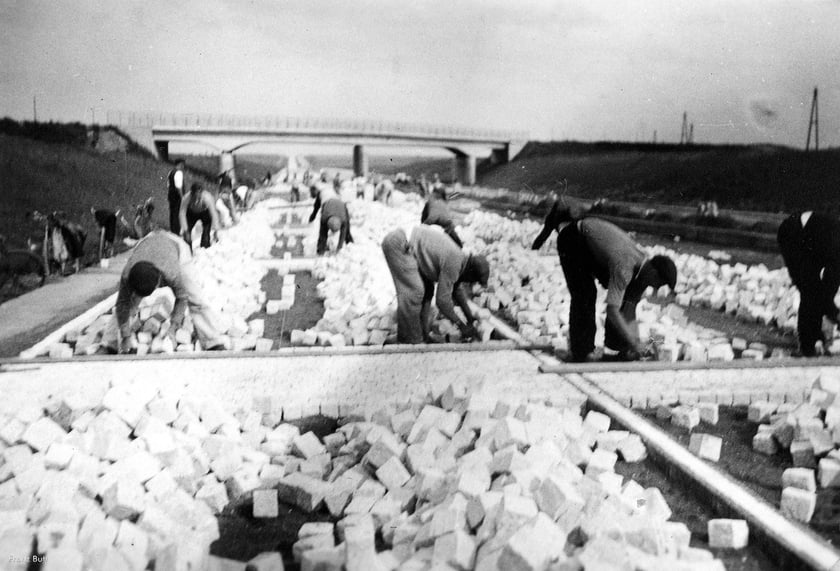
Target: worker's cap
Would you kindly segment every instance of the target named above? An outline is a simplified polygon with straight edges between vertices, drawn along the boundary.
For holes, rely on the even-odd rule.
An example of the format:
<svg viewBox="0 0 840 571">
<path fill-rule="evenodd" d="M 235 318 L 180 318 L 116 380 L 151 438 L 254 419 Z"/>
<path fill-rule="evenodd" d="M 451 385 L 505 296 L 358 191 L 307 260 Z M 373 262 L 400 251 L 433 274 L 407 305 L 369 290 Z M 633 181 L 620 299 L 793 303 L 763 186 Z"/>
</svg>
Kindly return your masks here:
<svg viewBox="0 0 840 571">
<path fill-rule="evenodd" d="M 651 266 L 656 270 L 666 284 L 672 290 L 674 290 L 677 279 L 677 270 L 674 262 L 670 257 L 663 255 L 655 255 L 650 261 Z"/>
<path fill-rule="evenodd" d="M 463 281 L 471 283 L 478 283 L 483 287 L 487 286 L 489 279 L 489 264 L 486 258 L 481 255 L 472 255 L 468 257 L 466 266 L 464 270 Z"/>
<path fill-rule="evenodd" d="M 339 231 L 341 227 L 341 219 L 337 216 L 330 216 L 327 221 L 327 225 L 331 232 L 335 232 Z"/>
<path fill-rule="evenodd" d="M 129 272 L 127 280 L 130 288 L 133 292 L 142 297 L 150 295 L 158 286 L 160 282 L 161 274 L 160 270 L 150 262 L 144 261 L 139 261 L 132 266 Z"/>
</svg>

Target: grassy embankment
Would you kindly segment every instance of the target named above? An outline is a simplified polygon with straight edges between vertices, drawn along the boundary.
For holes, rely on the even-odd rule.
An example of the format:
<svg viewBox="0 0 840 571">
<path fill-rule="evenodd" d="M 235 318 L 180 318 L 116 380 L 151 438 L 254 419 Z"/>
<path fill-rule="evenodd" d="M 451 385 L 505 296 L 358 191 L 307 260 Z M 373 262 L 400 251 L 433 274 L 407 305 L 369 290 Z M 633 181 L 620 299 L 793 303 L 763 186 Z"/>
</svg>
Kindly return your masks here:
<svg viewBox="0 0 840 571">
<path fill-rule="evenodd" d="M 838 148 L 808 153 L 790 148 L 769 146 L 694 146 L 609 143 L 567 143 L 529 143 L 512 163 L 492 166 L 485 164 L 480 167 L 480 184 L 487 187 L 546 192 L 559 189 L 559 181 L 567 179 L 569 195 L 593 199 L 601 197 L 616 200 L 693 206 L 704 200 L 715 200 L 721 208 L 778 212 L 788 212 L 802 208 L 814 208 L 840 214 L 840 152 Z"/>
</svg>

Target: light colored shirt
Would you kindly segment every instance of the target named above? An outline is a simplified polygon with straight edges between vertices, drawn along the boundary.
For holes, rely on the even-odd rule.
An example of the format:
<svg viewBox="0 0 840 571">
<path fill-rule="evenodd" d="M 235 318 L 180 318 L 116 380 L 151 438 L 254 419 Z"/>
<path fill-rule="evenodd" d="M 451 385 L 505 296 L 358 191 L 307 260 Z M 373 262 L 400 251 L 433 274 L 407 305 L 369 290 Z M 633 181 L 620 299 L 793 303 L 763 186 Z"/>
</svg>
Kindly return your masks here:
<svg viewBox="0 0 840 571">
<path fill-rule="evenodd" d="M 578 227 L 591 253 L 596 277 L 607 290 L 606 304 L 621 307 L 627 287 L 636 275 L 646 259 L 646 254 L 628 234 L 610 222 L 593 217 L 581 219 L 578 223 Z"/>
<path fill-rule="evenodd" d="M 454 311 L 453 294 L 466 263 L 467 257 L 449 237 L 439 229 L 428 226 L 415 226 L 409 237 L 409 244 L 418 264 L 418 269 L 425 282 L 437 282 L 436 303 L 440 311 L 446 318 L 456 324 L 460 321 Z"/>
<path fill-rule="evenodd" d="M 171 288 L 176 299 L 172 314 L 173 321 L 182 317 L 185 312 L 188 300 L 188 291 L 182 279 L 182 264 L 189 262 L 192 258 L 189 245 L 179 237 L 167 231 L 158 230 L 151 233 L 138 242 L 125 266 L 121 276 L 115 310 L 117 321 L 123 336 L 130 334 L 129 323 L 130 314 L 138 302 L 128 283 L 128 277 L 131 269 L 137 262 L 144 261 L 153 264 L 161 273 L 161 287 L 167 286 Z"/>
</svg>

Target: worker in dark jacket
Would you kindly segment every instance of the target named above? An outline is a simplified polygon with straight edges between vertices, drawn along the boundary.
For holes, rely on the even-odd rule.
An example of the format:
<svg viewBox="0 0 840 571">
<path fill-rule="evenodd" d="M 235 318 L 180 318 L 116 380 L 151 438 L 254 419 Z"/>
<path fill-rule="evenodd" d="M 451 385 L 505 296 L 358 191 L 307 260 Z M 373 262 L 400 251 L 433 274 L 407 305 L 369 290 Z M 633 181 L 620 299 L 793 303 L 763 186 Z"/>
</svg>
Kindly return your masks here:
<svg viewBox="0 0 840 571">
<path fill-rule="evenodd" d="M 175 168 L 170 171 L 168 175 L 168 192 L 169 214 L 169 221 L 170 231 L 179 236 L 181 232 L 181 227 L 179 219 L 180 208 L 183 195 L 187 192 L 184 169 L 185 169 L 185 161 L 181 159 L 176 162 Z"/>
<path fill-rule="evenodd" d="M 782 222 L 778 230 L 777 240 L 792 282 L 800 291 L 800 300 L 797 325 L 801 354 L 808 357 L 816 355 L 816 342 L 821 339 L 826 349 L 831 339 L 823 335 L 822 327 L 823 317 L 836 324 L 840 319 L 834 299 L 840 285 L 840 221 L 835 217 L 810 211 L 794 213 Z"/>
<path fill-rule="evenodd" d="M 136 349 L 132 335 L 131 318 L 138 308 L 141 300 L 159 287 L 170 287 L 175 295 L 175 303 L 170 316 L 172 333 L 182 326 L 188 306 L 190 311 L 190 317 L 201 345 L 208 350 L 224 349 L 224 340 L 219 329 L 219 318 L 206 302 L 202 293 L 189 245 L 175 234 L 157 229 L 137 243 L 122 272 L 114 313 L 115 318 L 103 336 L 103 346 L 126 354 Z"/>
<path fill-rule="evenodd" d="M 469 308 L 467 294 L 461 285 L 476 283 L 486 287 L 489 276 L 489 264 L 483 256 L 466 254 L 457 247 L 454 242 L 439 229 L 428 226 L 418 226 L 408 230 L 397 229 L 385 236 L 381 246 L 396 288 L 398 308 L 397 323 L 397 339 L 399 343 L 417 344 L 430 341 L 431 300 L 434 295 L 440 314 L 458 327 L 464 339 L 476 338 L 475 319 Z M 456 303 L 463 311 L 466 321 L 460 319 L 455 310 Z"/>
<path fill-rule="evenodd" d="M 567 220 L 573 216 L 553 208 L 546 220 L 546 225 L 533 244 L 532 249 L 539 249 L 554 229 L 559 229 L 557 244 L 560 260 L 571 297 L 569 321 L 569 341 L 572 360 L 579 362 L 594 360 L 596 324 L 595 314 L 597 293 L 595 279 L 607 289 L 607 311 L 605 329 L 605 346 L 619 352 L 619 358 L 630 361 L 639 359 L 646 353 L 639 340 L 636 322 L 636 306 L 648 287 L 659 288 L 665 284 L 674 289 L 677 278 L 677 271 L 674 263 L 669 257 L 660 255 L 649 258 L 628 234 L 610 222 L 592 216 L 569 222 L 560 230 L 556 220 Z"/>
<path fill-rule="evenodd" d="M 338 241 L 336 252 L 340 251 L 345 242 L 352 243 L 352 237 L 350 233 L 350 217 L 346 204 L 338 197 L 327 200 L 321 205 L 321 215 L 320 228 L 316 254 L 321 255 L 327 250 L 327 240 L 329 232 L 338 232 Z"/>
<path fill-rule="evenodd" d="M 334 198 L 338 197 L 332 187 L 323 183 L 316 183 L 310 187 L 310 196 L 315 200 L 312 211 L 309 218 L 310 223 L 314 221 L 323 203 Z"/>
<path fill-rule="evenodd" d="M 421 214 L 421 223 L 428 225 L 436 225 L 441 227 L 448 236 L 457 244 L 459 248 L 463 248 L 463 243 L 455 230 L 454 224 L 448 203 L 448 197 L 445 189 L 441 189 L 440 193 L 432 193 L 429 197 L 425 205 Z"/>
</svg>

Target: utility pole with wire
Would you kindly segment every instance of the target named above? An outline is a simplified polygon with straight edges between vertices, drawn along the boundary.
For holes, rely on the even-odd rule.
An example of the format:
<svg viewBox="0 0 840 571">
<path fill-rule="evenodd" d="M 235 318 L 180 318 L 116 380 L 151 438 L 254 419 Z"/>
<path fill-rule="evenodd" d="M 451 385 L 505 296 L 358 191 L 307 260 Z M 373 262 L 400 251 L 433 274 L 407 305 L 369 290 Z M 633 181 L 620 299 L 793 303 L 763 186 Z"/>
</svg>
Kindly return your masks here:
<svg viewBox="0 0 840 571">
<path fill-rule="evenodd" d="M 688 145 L 693 143 L 693 123 L 689 124 L 687 120 L 687 113 L 684 111 L 681 131 L 680 144 L 684 144 Z"/>
<path fill-rule="evenodd" d="M 37 122 L 37 112 L 36 95 L 33 95 L 33 122 Z"/>
<path fill-rule="evenodd" d="M 813 93 L 811 110 L 809 119 L 808 132 L 806 143 L 806 151 L 810 150 L 811 135 L 813 126 L 815 147 L 815 151 L 819 151 L 819 123 L 818 100 L 818 88 L 815 86 Z"/>
</svg>

